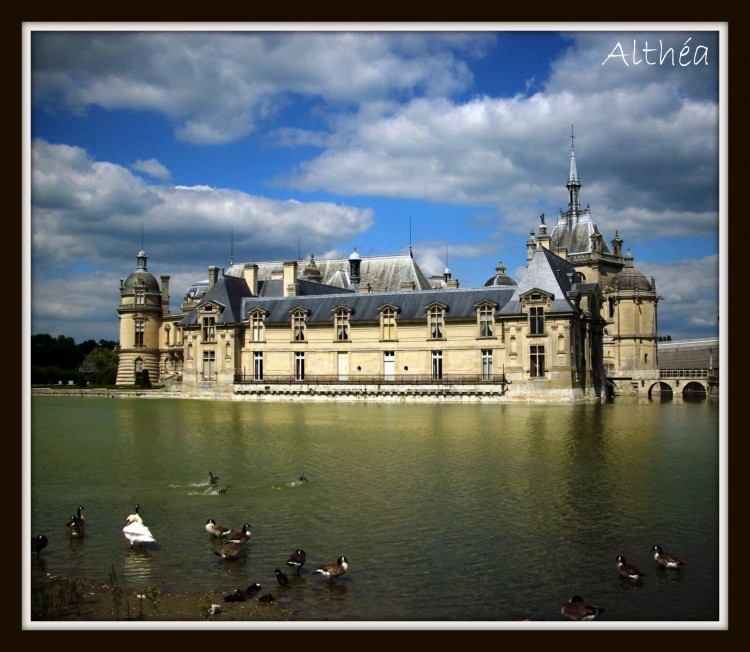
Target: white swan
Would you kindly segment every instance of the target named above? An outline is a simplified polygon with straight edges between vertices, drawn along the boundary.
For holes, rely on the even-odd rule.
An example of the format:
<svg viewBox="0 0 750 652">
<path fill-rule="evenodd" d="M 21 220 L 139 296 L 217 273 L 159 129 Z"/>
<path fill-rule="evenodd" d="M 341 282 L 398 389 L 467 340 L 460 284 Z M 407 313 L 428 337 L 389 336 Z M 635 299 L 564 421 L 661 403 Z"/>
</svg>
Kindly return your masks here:
<svg viewBox="0 0 750 652">
<path fill-rule="evenodd" d="M 132 549 L 137 543 L 141 546 L 145 543 L 149 543 L 156 542 L 148 527 L 144 525 L 141 517 L 138 512 L 140 506 L 136 504 L 135 513 L 128 516 L 126 520 L 126 524 L 123 529 L 123 533 L 130 543 Z"/>
</svg>

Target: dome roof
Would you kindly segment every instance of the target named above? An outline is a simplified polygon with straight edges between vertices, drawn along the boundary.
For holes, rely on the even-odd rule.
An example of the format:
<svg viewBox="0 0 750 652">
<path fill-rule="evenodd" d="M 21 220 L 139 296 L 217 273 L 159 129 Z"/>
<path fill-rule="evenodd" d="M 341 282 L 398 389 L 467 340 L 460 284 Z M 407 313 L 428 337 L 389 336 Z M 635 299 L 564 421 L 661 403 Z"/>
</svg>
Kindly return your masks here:
<svg viewBox="0 0 750 652">
<path fill-rule="evenodd" d="M 146 293 L 159 293 L 160 291 L 158 282 L 152 273 L 147 271 L 147 254 L 142 248 L 137 255 L 137 269 L 129 275 L 122 285 L 121 291 L 124 293 L 132 293 L 137 286 L 140 289 L 144 289 Z"/>
<path fill-rule="evenodd" d="M 633 290 L 652 291 L 653 289 L 651 284 L 644 274 L 633 268 L 633 257 L 628 249 L 625 258 L 625 267 L 617 274 L 613 277 L 613 286 L 619 290 Z"/>
<path fill-rule="evenodd" d="M 496 274 L 487 280 L 484 284 L 485 287 L 494 286 L 516 286 L 518 285 L 517 281 L 505 273 L 506 268 L 500 261 L 495 270 Z"/>
<path fill-rule="evenodd" d="M 135 287 L 144 288 L 147 293 L 159 293 L 160 291 L 158 282 L 154 275 L 147 271 L 143 270 L 137 270 L 129 275 L 124 282 L 123 288 L 125 292 L 133 292 Z"/>
</svg>

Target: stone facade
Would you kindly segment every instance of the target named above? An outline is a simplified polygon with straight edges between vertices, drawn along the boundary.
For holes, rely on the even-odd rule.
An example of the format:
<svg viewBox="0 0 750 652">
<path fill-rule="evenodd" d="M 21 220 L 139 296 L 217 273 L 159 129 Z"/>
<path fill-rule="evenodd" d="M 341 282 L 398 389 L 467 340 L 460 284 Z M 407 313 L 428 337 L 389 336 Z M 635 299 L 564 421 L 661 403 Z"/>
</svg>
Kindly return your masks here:
<svg viewBox="0 0 750 652">
<path fill-rule="evenodd" d="M 519 281 L 507 276 L 501 262 L 484 287 L 463 289 L 447 268 L 442 278 L 428 280 L 410 254 L 364 257 L 355 252 L 347 259 L 292 261 L 232 264 L 228 270 L 210 267 L 207 281 L 194 284 L 185 295 L 179 311 L 169 312 L 169 276 L 161 276 L 162 285 L 147 271 L 145 251 L 139 251 L 137 269 L 121 283 L 118 385 L 133 384 L 137 371 L 148 368 L 152 381 L 168 384 L 186 396 L 215 396 L 312 399 L 375 396 L 397 400 L 436 397 L 446 400 L 578 400 L 603 398 L 607 392 L 607 378 L 658 372 L 657 339 L 657 296 L 655 284 L 633 269 L 631 252 L 623 257 L 619 233 L 608 247 L 588 207 L 581 210 L 578 196 L 580 185 L 572 150 L 568 210 L 561 213 L 550 235 L 543 214 L 538 230 L 527 241 L 527 268 Z"/>
</svg>

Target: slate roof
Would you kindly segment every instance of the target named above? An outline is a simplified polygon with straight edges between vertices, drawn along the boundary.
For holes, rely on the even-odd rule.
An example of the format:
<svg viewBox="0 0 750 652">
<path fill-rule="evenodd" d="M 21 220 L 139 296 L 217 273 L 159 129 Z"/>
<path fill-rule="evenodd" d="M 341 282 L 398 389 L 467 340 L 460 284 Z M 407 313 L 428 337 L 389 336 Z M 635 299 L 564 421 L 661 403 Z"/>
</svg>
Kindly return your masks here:
<svg viewBox="0 0 750 652">
<path fill-rule="evenodd" d="M 244 278 L 220 276 L 216 283 L 206 292 L 193 310 L 184 318 L 180 321 L 180 325 L 185 326 L 197 323 L 197 309 L 208 302 L 215 303 L 221 307 L 216 321 L 217 325 L 239 323 L 241 316 L 242 299 L 250 294 L 250 290 Z"/>
<path fill-rule="evenodd" d="M 380 317 L 379 309 L 386 305 L 392 305 L 398 309 L 397 320 L 419 320 L 425 318 L 429 304 L 438 303 L 446 305 L 446 321 L 464 318 L 473 318 L 476 314 L 476 306 L 480 301 L 488 300 L 494 303 L 499 310 L 510 298 L 514 288 L 494 287 L 483 288 L 390 292 L 362 293 L 347 293 L 312 296 L 278 297 L 250 297 L 243 301 L 243 320 L 247 320 L 251 309 L 260 308 L 268 313 L 266 319 L 266 323 L 288 323 L 292 309 L 301 308 L 308 311 L 307 323 L 329 323 L 333 321 L 334 312 L 337 308 L 344 307 L 351 309 L 350 322 L 378 321 Z"/>
<path fill-rule="evenodd" d="M 569 255 L 591 253 L 591 238 L 595 230 L 595 224 L 588 209 L 571 217 L 567 213 L 561 215 L 550 236 L 550 249 L 554 250 L 559 248 L 566 249 Z M 613 253 L 606 242 L 602 237 L 602 253 L 609 254 Z M 567 219 L 572 219 L 573 223 L 568 227 Z"/>
<path fill-rule="evenodd" d="M 528 264 L 526 272 L 514 290 L 513 295 L 500 311 L 500 315 L 511 315 L 521 313 L 521 296 L 535 289 L 539 289 L 552 295 L 550 313 L 576 313 L 579 309 L 569 300 L 578 292 L 593 291 L 597 284 L 582 284 L 577 282 L 580 276 L 572 264 L 543 247 L 538 247 Z"/>
<path fill-rule="evenodd" d="M 398 254 L 396 255 L 370 256 L 360 256 L 360 287 L 369 283 L 372 292 L 399 291 L 403 281 L 415 283 L 415 289 L 430 289 L 431 284 L 410 254 Z M 340 259 L 314 260 L 315 266 L 320 274 L 322 284 L 349 289 L 352 285 L 349 276 L 349 258 L 338 258 Z M 280 261 L 255 263 L 258 267 L 258 281 L 271 280 L 273 275 L 282 271 L 284 263 Z M 232 265 L 226 272 L 227 276 L 243 276 L 244 263 Z M 310 260 L 297 260 L 297 274 L 300 279 L 304 281 L 304 272 Z"/>
</svg>

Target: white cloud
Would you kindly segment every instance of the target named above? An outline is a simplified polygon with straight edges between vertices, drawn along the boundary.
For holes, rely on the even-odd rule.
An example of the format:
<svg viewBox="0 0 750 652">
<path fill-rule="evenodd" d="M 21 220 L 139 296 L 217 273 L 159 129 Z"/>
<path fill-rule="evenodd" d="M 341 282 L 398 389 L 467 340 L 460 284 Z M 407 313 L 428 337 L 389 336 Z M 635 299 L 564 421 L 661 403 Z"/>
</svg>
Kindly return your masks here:
<svg viewBox="0 0 750 652">
<path fill-rule="evenodd" d="M 155 159 L 154 158 L 147 160 L 138 160 L 133 163 L 131 167 L 135 170 L 146 174 L 153 178 L 166 182 L 170 180 L 171 176 L 169 170 Z"/>
<path fill-rule="evenodd" d="M 407 96 L 451 94 L 466 89 L 473 79 L 468 66 L 456 53 L 472 57 L 495 38 L 491 34 L 367 32 L 135 32 L 65 32 L 32 34 L 32 46 L 36 54 L 32 63 L 32 82 L 35 102 L 68 107 L 72 111 L 83 111 L 87 106 L 155 110 L 171 119 L 178 138 L 195 143 L 226 143 L 252 133 L 258 122 L 268 119 L 287 103 L 291 94 L 362 110 L 369 105 L 380 107 Z"/>
<path fill-rule="evenodd" d="M 151 186 L 121 166 L 93 161 L 82 148 L 51 144 L 38 140 L 32 146 L 32 259 L 37 270 L 59 267 L 85 260 L 90 265 L 129 265 L 132 253 L 123 247 L 123 242 L 136 242 L 144 229 L 150 242 L 158 241 L 162 248 L 160 263 L 165 266 L 192 255 L 197 262 L 227 257 L 232 231 L 237 250 L 258 255 L 263 251 L 296 248 L 298 237 L 315 250 L 326 249 L 370 228 L 375 218 L 371 210 L 324 202 L 284 201 L 255 196 L 237 190 L 209 188 L 205 186 L 183 187 Z"/>
</svg>

